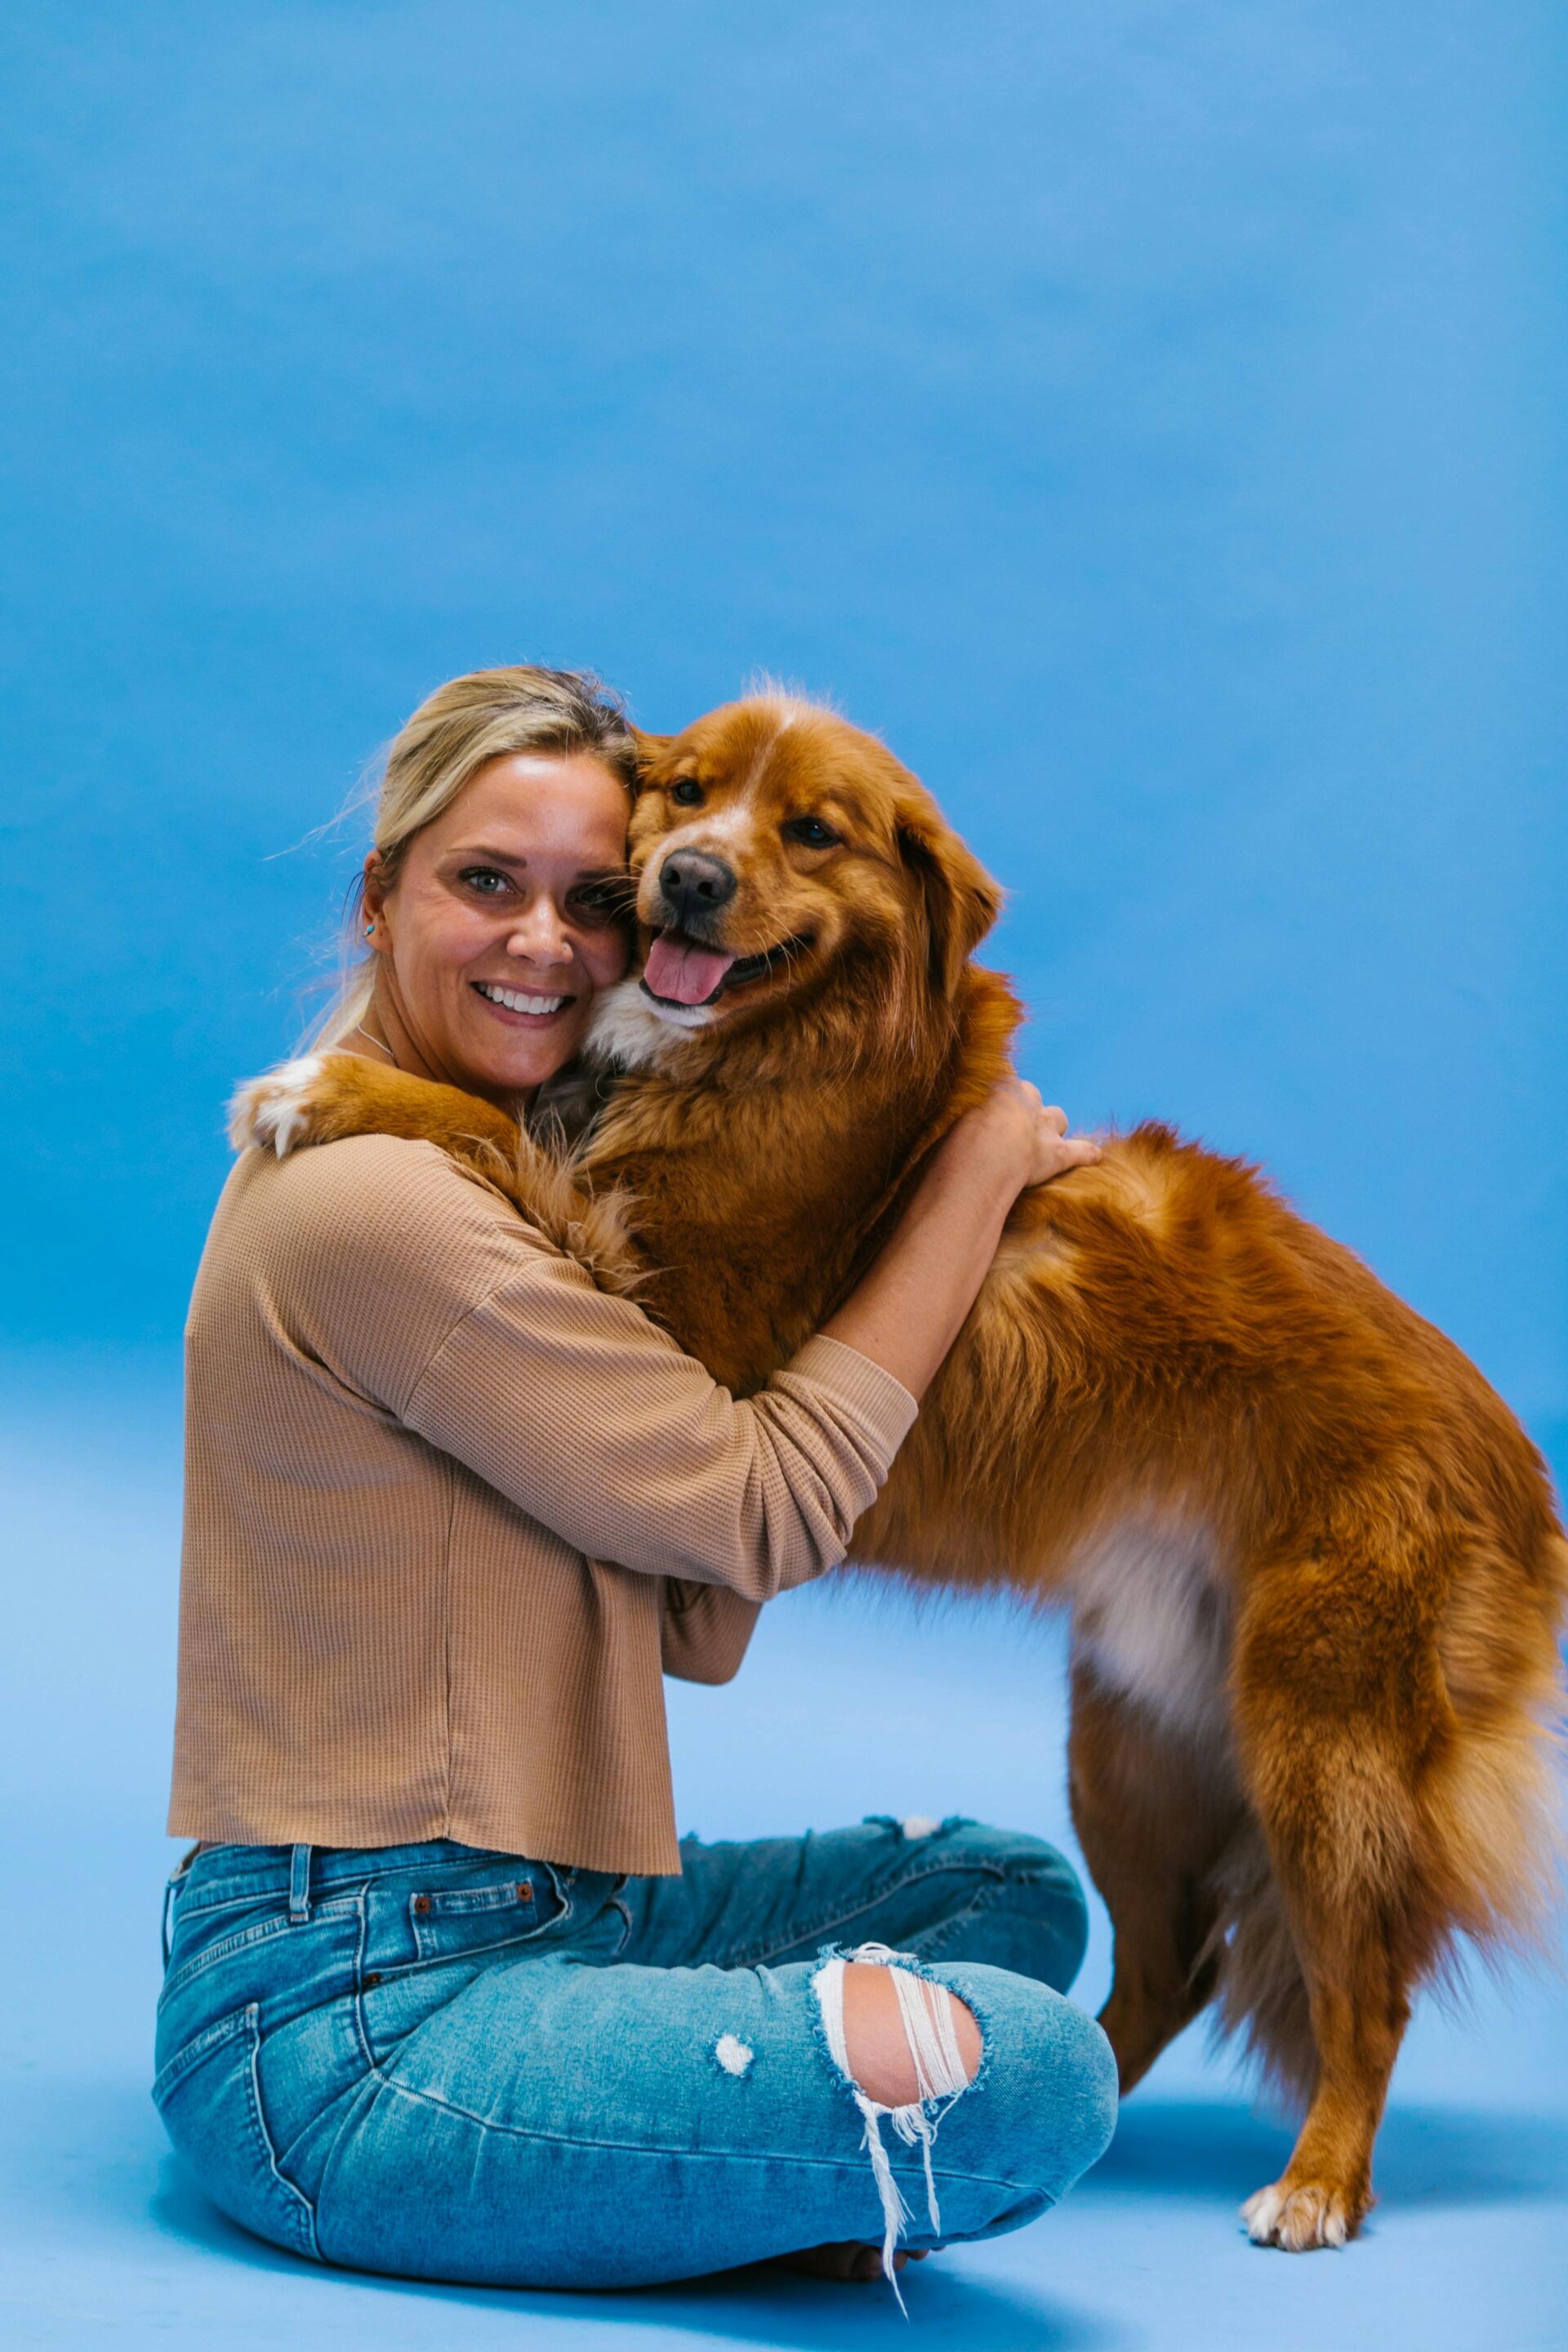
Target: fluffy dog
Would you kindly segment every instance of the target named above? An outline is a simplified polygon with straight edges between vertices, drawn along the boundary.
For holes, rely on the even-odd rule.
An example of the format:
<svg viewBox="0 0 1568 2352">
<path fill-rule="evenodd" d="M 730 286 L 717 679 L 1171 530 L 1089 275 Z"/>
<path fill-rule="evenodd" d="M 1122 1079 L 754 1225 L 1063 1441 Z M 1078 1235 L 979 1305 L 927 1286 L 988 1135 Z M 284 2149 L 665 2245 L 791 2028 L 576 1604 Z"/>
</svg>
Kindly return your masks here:
<svg viewBox="0 0 1568 2352">
<path fill-rule="evenodd" d="M 1288 2169 L 1242 2209 L 1253 2239 L 1294 2250 L 1345 2242 L 1371 2203 L 1371 2151 L 1413 1994 L 1468 1937 L 1484 1946 L 1527 1933 L 1552 1875 L 1549 1733 L 1557 1705 L 1568 1558 L 1542 1461 L 1510 1413 L 1468 1360 L 1342 1248 L 1295 1215 L 1254 1171 L 1149 1125 L 1108 1141 L 1102 1160 L 1020 1198 L 986 1284 L 853 1549 L 855 1559 L 925 1582 L 1068 1601 L 1074 1613 L 1069 1785 L 1076 1830 L 1115 1927 L 1114 1984 L 1102 2014 L 1126 2090 L 1211 2000 L 1307 2111 Z M 428 1138 L 471 1163 L 609 1284 L 624 1283 L 731 1389 L 752 1391 L 827 1317 L 886 1236 L 932 1142 L 1004 1073 L 1019 1009 L 1005 981 L 970 961 L 997 911 L 998 892 L 913 776 L 879 742 L 819 709 L 774 697 L 726 706 L 674 738 L 649 739 L 631 829 L 642 969 L 600 1002 L 591 1051 L 613 1077 L 592 1128 L 564 1166 L 483 1102 L 342 1055 L 291 1066 L 237 1098 L 237 1138 L 287 1147 L 371 1129 Z"/>
</svg>

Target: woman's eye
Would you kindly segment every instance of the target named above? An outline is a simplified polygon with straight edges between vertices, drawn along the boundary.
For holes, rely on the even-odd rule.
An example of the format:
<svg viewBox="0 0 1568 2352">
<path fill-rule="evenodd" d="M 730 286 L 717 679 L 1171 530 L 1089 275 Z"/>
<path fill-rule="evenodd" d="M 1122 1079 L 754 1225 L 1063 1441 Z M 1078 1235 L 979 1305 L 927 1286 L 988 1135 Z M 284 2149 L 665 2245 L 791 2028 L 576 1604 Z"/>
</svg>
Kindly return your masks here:
<svg viewBox="0 0 1568 2352">
<path fill-rule="evenodd" d="M 670 797 L 676 803 L 685 806 L 695 806 L 702 804 L 705 797 L 701 785 L 693 778 L 684 778 L 676 782 L 671 788 Z"/>
<path fill-rule="evenodd" d="M 808 816 L 787 821 L 783 829 L 785 837 L 813 847 L 826 847 L 837 844 L 841 837 L 819 817 Z"/>
<path fill-rule="evenodd" d="M 594 923 L 610 923 L 621 918 L 629 909 L 630 893 L 628 885 L 623 881 L 607 879 L 600 882 L 580 886 L 570 894 L 568 903 L 570 909 L 586 921 Z"/>
<path fill-rule="evenodd" d="M 462 883 L 480 895 L 497 896 L 510 887 L 510 878 L 498 869 L 480 866 L 463 870 L 459 877 Z"/>
</svg>

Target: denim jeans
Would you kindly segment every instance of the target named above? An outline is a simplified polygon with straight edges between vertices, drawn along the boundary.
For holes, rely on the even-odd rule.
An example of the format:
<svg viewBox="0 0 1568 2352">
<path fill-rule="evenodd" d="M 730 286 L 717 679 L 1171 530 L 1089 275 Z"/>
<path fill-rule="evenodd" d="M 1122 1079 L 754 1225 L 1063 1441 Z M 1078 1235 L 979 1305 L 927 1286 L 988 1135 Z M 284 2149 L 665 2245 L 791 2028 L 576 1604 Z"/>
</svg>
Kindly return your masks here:
<svg viewBox="0 0 1568 2352">
<path fill-rule="evenodd" d="M 892 2176 L 910 2214 L 903 2242 L 917 2248 L 984 2237 L 1019 2226 L 1056 2202 L 1108 2144 L 1116 2115 L 1115 2067 L 1099 2026 L 1063 1996 L 1084 1951 L 1086 1906 L 1071 1867 L 1046 1843 L 971 1823 L 870 1820 L 857 1829 L 742 1843 L 685 1843 L 680 1877 L 626 1880 L 437 1841 L 381 1850 L 219 1845 L 203 1851 L 170 1881 L 168 1943 L 153 2094 L 174 2146 L 213 2202 L 253 2232 L 313 2260 L 447 2282 L 579 2288 L 626 2286 L 687 2277 L 832 2241 L 883 2239 L 885 2208 L 868 2156 L 868 2126 L 831 2056 L 814 1983 L 826 1953 L 888 1946 L 966 2002 L 982 2030 L 980 2073 L 942 2111 L 930 2149 L 889 2134 Z"/>
</svg>

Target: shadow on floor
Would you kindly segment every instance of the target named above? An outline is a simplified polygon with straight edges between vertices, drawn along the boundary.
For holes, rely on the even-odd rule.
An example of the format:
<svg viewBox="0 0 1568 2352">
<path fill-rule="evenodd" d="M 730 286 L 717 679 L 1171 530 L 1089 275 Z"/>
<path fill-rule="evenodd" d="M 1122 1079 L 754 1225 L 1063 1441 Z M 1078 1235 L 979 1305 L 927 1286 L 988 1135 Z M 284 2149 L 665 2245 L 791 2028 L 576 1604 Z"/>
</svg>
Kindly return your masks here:
<svg viewBox="0 0 1568 2352">
<path fill-rule="evenodd" d="M 1375 2174 L 1380 2202 L 1385 2209 L 1418 2201 L 1428 2209 L 1466 2208 L 1568 2196 L 1568 2122 L 1547 2116 L 1459 2109 L 1395 2106 L 1387 2115 L 1376 2147 Z M 1282 2170 L 1295 2135 L 1289 2126 L 1250 2112 L 1245 2105 L 1202 2101 L 1142 2102 L 1135 2095 L 1122 2110 L 1115 2140 L 1091 2178 L 1093 2187 L 1152 2196 L 1173 2195 L 1236 2203 Z"/>
<path fill-rule="evenodd" d="M 908 2346 L 908 2323 L 882 2286 L 844 2286 L 797 2278 L 760 2266 L 662 2287 L 603 2294 L 468 2287 L 317 2267 L 256 2241 L 206 2202 L 177 2158 L 167 2157 L 150 2210 L 158 2231 L 250 2269 L 310 2278 L 353 2292 L 513 2313 L 542 2321 L 602 2318 L 616 2324 L 813 2352 L 858 2352 L 861 2347 Z M 919 2311 L 923 2342 L 969 2352 L 1129 2352 L 1142 2340 L 1087 2313 L 1038 2295 L 941 2271 L 933 2264 L 919 2280 Z M 331 2310 L 323 2310 L 323 2333 L 331 2326 Z"/>
<path fill-rule="evenodd" d="M 16 2137 L 5 2200 L 18 2243 L 53 2249 L 53 2260 L 93 2243 L 141 2270 L 176 2248 L 231 2270 L 237 2291 L 247 2277 L 283 2334 L 298 2320 L 295 2284 L 322 2294 L 322 2328 L 343 2341 L 405 2339 L 389 2305 L 366 2305 L 364 2296 L 387 2297 L 429 2311 L 467 2309 L 581 2328 L 591 2344 L 595 2327 L 637 2328 L 663 2342 L 689 2337 L 812 2352 L 858 2352 L 910 2342 L 898 2307 L 882 2288 L 837 2287 L 756 2269 L 653 2290 L 595 2295 L 467 2288 L 318 2268 L 248 2237 L 209 2205 L 167 2147 L 142 2087 L 124 2082 L 65 2082 L 14 2077 L 5 2138 Z M 1114 2198 L 1118 2242 L 1128 2205 L 1148 2230 L 1194 2199 L 1226 2209 L 1279 2170 L 1290 2146 L 1289 2130 L 1237 2102 L 1132 2099 L 1111 2149 L 1072 2201 L 1088 2207 Z M 1457 2108 L 1397 2107 L 1380 2142 L 1379 2181 L 1384 2212 L 1500 2208 L 1568 2197 L 1568 2119 Z M 1147 2332 L 1094 2308 L 1091 2297 L 1037 2291 L 1022 2278 L 931 2263 L 910 2282 L 923 2342 L 942 2352 L 1147 2352 Z"/>
</svg>

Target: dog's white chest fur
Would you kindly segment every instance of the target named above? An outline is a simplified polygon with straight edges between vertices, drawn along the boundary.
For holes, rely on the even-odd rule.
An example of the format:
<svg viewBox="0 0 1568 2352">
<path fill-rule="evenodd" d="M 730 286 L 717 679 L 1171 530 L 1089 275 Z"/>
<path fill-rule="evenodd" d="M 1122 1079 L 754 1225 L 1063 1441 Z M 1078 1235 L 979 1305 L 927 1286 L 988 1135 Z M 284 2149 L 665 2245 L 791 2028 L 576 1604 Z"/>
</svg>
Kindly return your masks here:
<svg viewBox="0 0 1568 2352">
<path fill-rule="evenodd" d="M 1215 1572 L 1215 1543 L 1207 1528 L 1184 1522 L 1128 1517 L 1085 1542 L 1071 1561 L 1068 1582 L 1074 1598 L 1073 1637 L 1075 1652 L 1088 1660 L 1104 1684 L 1140 1701 L 1170 1729 L 1194 1731 L 1213 1722 L 1222 1702 L 1230 1637 L 1228 1597 Z"/>
<path fill-rule="evenodd" d="M 691 1030 L 711 1025 L 715 1016 L 710 1007 L 655 1006 L 636 979 L 627 979 L 603 992 L 595 1003 L 584 1042 L 585 1055 L 598 1063 L 628 1070 L 658 1068 L 680 1048 L 684 1035 Z"/>
</svg>

